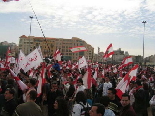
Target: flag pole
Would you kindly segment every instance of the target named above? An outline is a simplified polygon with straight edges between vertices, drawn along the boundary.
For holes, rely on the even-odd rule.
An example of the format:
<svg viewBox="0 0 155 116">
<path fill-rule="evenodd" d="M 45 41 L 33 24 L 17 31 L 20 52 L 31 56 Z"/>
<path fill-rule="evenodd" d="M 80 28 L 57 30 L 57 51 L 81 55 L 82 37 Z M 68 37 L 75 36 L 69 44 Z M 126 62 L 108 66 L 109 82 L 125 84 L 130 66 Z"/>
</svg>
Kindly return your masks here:
<svg viewBox="0 0 155 116">
<path fill-rule="evenodd" d="M 49 50 L 49 54 L 50 54 L 50 50 L 51 51 L 49 46 L 48 45 L 47 40 L 44 33 L 40 23 L 34 10 L 30 1 L 30 0 L 29 1 L 29 3 L 33 12 L 39 26 L 41 30 L 41 31 L 46 43 Z"/>
</svg>

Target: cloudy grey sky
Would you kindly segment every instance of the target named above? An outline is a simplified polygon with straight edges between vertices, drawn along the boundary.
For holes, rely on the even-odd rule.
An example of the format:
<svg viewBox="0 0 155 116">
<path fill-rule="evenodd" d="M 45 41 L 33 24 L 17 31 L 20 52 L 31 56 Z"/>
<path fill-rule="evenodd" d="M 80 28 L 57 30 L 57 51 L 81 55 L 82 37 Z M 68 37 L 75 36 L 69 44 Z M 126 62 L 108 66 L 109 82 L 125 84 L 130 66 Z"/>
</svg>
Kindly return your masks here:
<svg viewBox="0 0 155 116">
<path fill-rule="evenodd" d="M 78 37 L 84 40 L 95 48 L 95 52 L 97 53 L 97 47 L 100 47 L 101 51 L 105 51 L 105 50 L 111 42 L 114 50 L 121 48 L 125 51 L 128 51 L 130 55 L 142 55 L 142 44 L 144 29 L 144 25 L 141 21 L 147 21 L 145 31 L 145 56 L 154 55 L 155 53 L 155 0 L 30 0 L 33 8 L 38 18 L 43 30 L 46 37 L 67 38 Z M 20 35 L 24 35 L 28 36 L 30 33 L 29 29 L 30 25 L 30 20 L 29 16 L 34 16 L 34 19 L 32 21 L 32 36 L 42 36 L 41 32 L 31 8 L 29 0 L 21 0 L 17 1 L 6 2 L 0 1 L 0 41 L 5 41 L 18 43 Z"/>
</svg>

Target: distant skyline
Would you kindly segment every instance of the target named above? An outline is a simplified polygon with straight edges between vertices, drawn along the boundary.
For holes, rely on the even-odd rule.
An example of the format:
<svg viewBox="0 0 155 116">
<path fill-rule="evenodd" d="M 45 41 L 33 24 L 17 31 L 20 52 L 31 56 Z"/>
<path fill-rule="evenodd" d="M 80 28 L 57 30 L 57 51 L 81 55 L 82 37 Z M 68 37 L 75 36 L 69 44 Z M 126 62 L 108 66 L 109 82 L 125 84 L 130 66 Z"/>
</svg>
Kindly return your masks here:
<svg viewBox="0 0 155 116">
<path fill-rule="evenodd" d="M 4 41 L 13 42 L 18 44 L 20 36 L 24 35 L 29 36 L 30 34 L 30 20 L 29 16 L 33 16 L 32 23 L 32 29 L 31 36 L 41 37 L 43 36 L 31 7 L 30 2 L 36 14 L 46 37 L 61 38 L 71 39 L 73 37 L 77 37 L 84 40 L 95 48 L 95 52 L 96 54 L 99 46 L 100 50 L 104 52 L 109 44 L 112 43 L 113 45 L 113 49 L 116 50 L 120 48 L 124 51 L 128 51 L 129 55 L 143 55 L 143 41 L 144 25 L 141 21 L 146 21 L 145 30 L 145 34 L 144 38 L 145 42 L 145 57 L 155 54 L 155 7 L 155 0 L 93 0 L 55 0 L 32 0 L 29 2 L 28 0 L 21 0 L 17 1 L 6 2 L 0 1 L 0 26 L 0 42 Z"/>
</svg>

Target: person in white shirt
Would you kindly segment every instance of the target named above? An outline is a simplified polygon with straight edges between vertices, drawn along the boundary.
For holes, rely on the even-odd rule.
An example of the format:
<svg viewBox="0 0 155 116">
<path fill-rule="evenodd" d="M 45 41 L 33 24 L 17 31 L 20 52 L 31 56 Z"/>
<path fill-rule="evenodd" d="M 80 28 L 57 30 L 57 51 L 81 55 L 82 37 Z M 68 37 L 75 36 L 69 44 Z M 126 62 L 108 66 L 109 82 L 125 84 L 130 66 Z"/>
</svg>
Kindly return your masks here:
<svg viewBox="0 0 155 116">
<path fill-rule="evenodd" d="M 151 107 L 152 116 L 155 116 L 155 95 L 153 95 L 153 96 L 149 102 Z"/>
<path fill-rule="evenodd" d="M 76 100 L 76 102 L 73 107 L 72 111 L 72 115 L 70 116 L 85 116 L 86 112 L 86 110 L 83 110 L 89 107 L 90 108 L 91 107 L 86 101 L 86 97 L 83 91 L 79 91 L 76 95 L 75 102 Z M 89 114 L 89 111 L 88 112 Z"/>
<path fill-rule="evenodd" d="M 83 81 L 82 78 L 79 78 L 77 81 L 77 87 L 78 85 L 75 95 L 80 91 L 83 91 L 87 88 L 83 85 Z"/>
<path fill-rule="evenodd" d="M 110 80 L 109 77 L 105 77 L 105 82 L 103 86 L 103 91 L 102 96 L 107 96 L 107 92 L 109 88 L 112 88 L 112 83 L 108 80 Z"/>
</svg>

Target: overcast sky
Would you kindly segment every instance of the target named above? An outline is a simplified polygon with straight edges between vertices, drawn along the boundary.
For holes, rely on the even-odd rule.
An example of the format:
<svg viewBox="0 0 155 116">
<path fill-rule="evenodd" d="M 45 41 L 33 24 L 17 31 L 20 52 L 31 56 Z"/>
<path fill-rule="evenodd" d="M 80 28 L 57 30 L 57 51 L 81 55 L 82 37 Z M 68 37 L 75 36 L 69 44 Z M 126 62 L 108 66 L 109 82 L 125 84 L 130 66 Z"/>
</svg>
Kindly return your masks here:
<svg viewBox="0 0 155 116">
<path fill-rule="evenodd" d="M 23 0 L 7 2 L 3 2 L 2 0 L 0 2 L 0 41 L 14 42 L 18 44 L 19 38 L 22 34 L 28 36 L 30 33 L 30 20 L 29 16 L 33 16 L 32 25 L 32 31 L 31 35 L 39 37 L 43 36 L 31 7 L 31 4 L 35 12 L 42 27 L 44 33 L 46 37 L 65 38 L 69 39 L 73 37 L 78 37 L 84 40 L 95 48 L 95 52 L 97 53 L 97 47 L 100 47 L 101 51 L 105 51 L 108 45 L 112 42 L 114 50 L 120 48 L 124 51 L 128 51 L 130 55 L 142 55 L 143 51 L 143 43 L 144 25 L 141 21 L 147 21 L 145 28 L 145 34 L 144 38 L 145 42 L 145 57 L 151 55 L 155 55 L 155 0 L 30 0 L 31 2 L 30 4 L 29 0 Z"/>
</svg>

